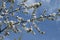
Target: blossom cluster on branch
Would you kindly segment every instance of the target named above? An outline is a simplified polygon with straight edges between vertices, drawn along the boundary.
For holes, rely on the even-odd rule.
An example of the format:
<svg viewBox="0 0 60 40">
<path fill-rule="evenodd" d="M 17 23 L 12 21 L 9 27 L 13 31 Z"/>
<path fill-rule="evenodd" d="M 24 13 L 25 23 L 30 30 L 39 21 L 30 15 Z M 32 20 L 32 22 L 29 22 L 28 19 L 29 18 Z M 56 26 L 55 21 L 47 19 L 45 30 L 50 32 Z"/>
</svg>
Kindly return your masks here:
<svg viewBox="0 0 60 40">
<path fill-rule="evenodd" d="M 29 6 L 24 3 L 29 0 L 25 0 L 21 2 L 21 4 L 20 5 L 15 5 L 18 6 L 18 8 L 16 8 L 13 10 L 14 6 L 13 7 L 15 0 L 7 0 L 7 1 L 5 1 L 3 0 L 1 1 L 1 6 L 0 6 L 0 34 L 2 34 L 3 33 L 3 35 L 5 37 L 5 36 L 9 36 L 11 29 L 14 33 L 22 32 L 23 31 L 18 28 L 18 25 L 20 27 L 21 24 L 23 29 L 24 29 L 27 33 L 32 33 L 34 36 L 36 33 L 34 32 L 34 29 L 32 27 L 34 27 L 40 34 L 45 34 L 46 33 L 40 30 L 40 28 L 37 26 L 37 24 L 35 23 L 35 21 L 45 21 L 46 19 L 51 20 L 53 21 L 57 19 L 57 16 L 60 16 L 60 9 L 58 10 L 58 13 L 52 13 L 52 14 L 46 15 L 45 13 L 46 13 L 46 10 L 44 10 L 43 14 L 38 17 L 36 16 L 36 10 L 37 10 L 37 8 L 39 8 L 42 4 L 41 2 L 33 3 L 32 5 Z M 28 10 L 33 8 L 34 10 L 33 10 L 32 15 L 31 14 L 32 18 L 28 19 L 28 20 L 24 20 L 25 19 L 19 16 L 16 16 L 14 15 L 15 14 L 15 12 L 21 11 L 21 7 L 24 7 L 22 8 L 23 10 L 22 13 L 26 14 L 27 15 L 29 14 Z M 26 27 L 27 23 L 32 23 L 32 25 L 30 25 L 30 28 Z M 7 3 L 10 3 L 11 5 L 8 6 L 11 6 L 8 8 L 6 6 Z M 12 17 L 16 19 L 16 21 L 14 21 L 13 19 L 9 20 L 11 16 Z M 2 25 L 5 25 L 6 27 L 3 28 L 3 26 Z M 0 39 L 4 37 L 0 36 Z M 24 16 L 24 15 L 21 15 Z M 22 6 L 20 7 L 20 6 Z M 26 10 L 24 11 L 24 10 Z M 19 13 L 20 14 L 20 13 Z M 2 28 L 3 28 L 3 29 Z"/>
</svg>

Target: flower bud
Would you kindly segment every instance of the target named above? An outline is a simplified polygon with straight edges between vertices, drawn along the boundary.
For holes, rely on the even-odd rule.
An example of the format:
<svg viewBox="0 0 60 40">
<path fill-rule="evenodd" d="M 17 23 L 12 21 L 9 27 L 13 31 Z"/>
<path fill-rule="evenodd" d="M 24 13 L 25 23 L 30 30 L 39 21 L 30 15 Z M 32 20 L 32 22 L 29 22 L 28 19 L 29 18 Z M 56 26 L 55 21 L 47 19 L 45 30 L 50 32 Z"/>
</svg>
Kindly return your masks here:
<svg viewBox="0 0 60 40">
<path fill-rule="evenodd" d="M 41 34 L 45 34 L 45 32 L 40 32 Z"/>
<path fill-rule="evenodd" d="M 5 32 L 4 36 L 5 34 L 5 36 L 9 36 L 9 32 Z"/>
</svg>

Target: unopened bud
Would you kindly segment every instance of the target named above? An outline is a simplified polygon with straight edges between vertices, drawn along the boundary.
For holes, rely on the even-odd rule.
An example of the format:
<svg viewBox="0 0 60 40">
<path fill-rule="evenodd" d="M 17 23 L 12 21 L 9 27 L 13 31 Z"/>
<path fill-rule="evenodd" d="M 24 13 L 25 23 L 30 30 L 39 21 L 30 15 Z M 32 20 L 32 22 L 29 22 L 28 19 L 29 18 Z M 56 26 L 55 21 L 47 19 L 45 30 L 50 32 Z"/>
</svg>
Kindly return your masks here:
<svg viewBox="0 0 60 40">
<path fill-rule="evenodd" d="M 5 36 L 9 36 L 9 32 L 5 32 Z"/>
<path fill-rule="evenodd" d="M 45 34 L 45 32 L 41 32 L 41 34 Z"/>
</svg>

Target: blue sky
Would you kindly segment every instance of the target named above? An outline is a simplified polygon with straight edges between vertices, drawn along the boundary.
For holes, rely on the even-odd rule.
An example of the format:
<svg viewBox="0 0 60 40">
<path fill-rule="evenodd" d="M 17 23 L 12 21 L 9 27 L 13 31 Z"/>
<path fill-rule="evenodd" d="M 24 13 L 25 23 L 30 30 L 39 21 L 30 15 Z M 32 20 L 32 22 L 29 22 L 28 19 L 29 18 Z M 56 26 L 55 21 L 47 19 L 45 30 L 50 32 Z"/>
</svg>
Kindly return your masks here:
<svg viewBox="0 0 60 40">
<path fill-rule="evenodd" d="M 11 35 L 7 37 L 3 40 L 13 40 L 13 38 L 19 39 L 18 38 L 21 34 L 22 36 L 22 40 L 60 40 L 60 18 L 56 19 L 58 20 L 52 21 L 47 20 L 43 22 L 40 22 L 36 23 L 41 30 L 47 32 L 43 35 L 39 34 L 35 29 L 36 35 L 32 35 L 31 33 L 27 33 L 24 31 L 21 33 L 16 33 L 18 34 L 13 33 L 9 34 Z M 46 14 L 48 14 L 52 13 L 57 12 L 56 9 L 60 8 L 60 0 L 28 0 L 26 4 L 29 5 L 35 2 L 42 2 L 42 6 L 37 9 L 36 14 L 39 18 L 40 13 L 41 15 L 43 11 L 45 8 L 47 10 Z M 26 17 L 26 19 L 30 18 L 30 15 L 32 14 L 26 15 L 23 16 L 23 14 L 19 15 L 24 18 Z M 16 0 L 16 4 L 19 4 L 21 1 L 22 0 Z M 18 15 L 17 13 L 16 15 Z"/>
</svg>

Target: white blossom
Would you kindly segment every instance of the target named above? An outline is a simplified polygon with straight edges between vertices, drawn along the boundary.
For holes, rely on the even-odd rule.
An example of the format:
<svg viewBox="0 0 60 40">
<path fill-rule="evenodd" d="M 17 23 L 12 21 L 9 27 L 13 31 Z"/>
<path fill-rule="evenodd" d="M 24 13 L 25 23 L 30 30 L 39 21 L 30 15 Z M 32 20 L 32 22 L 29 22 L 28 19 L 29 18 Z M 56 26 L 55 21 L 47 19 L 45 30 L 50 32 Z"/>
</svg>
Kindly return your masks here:
<svg viewBox="0 0 60 40">
<path fill-rule="evenodd" d="M 2 18 L 4 17 L 0 15 L 0 18 Z"/>
<path fill-rule="evenodd" d="M 32 16 L 35 16 L 37 14 L 33 13 L 32 12 Z"/>
<path fill-rule="evenodd" d="M 14 33 L 22 32 L 18 26 L 20 26 L 21 25 L 23 30 L 24 29 L 27 33 L 31 33 L 35 35 L 34 28 L 41 34 L 45 34 L 45 32 L 42 32 L 38 26 L 36 22 L 36 21 L 43 21 L 44 23 L 45 19 L 48 19 L 48 20 L 55 20 L 56 18 L 55 18 L 56 16 L 60 16 L 60 12 L 58 13 L 53 12 L 52 14 L 49 14 L 49 15 L 44 14 L 46 13 L 46 10 L 44 10 L 44 13 L 38 17 L 37 17 L 37 15 L 36 15 L 36 9 L 41 6 L 42 4 L 41 2 L 33 3 L 34 4 L 28 5 L 26 3 L 28 0 L 24 0 L 20 4 L 15 6 L 14 2 L 15 2 L 15 0 L 7 0 L 6 2 L 5 1 L 2 1 L 2 7 L 0 8 L 0 13 L 2 13 L 0 14 L 0 19 L 2 18 L 2 20 L 0 20 L 0 25 L 1 26 L 0 29 L 2 28 L 2 30 L 0 30 L 0 32 L 5 33 L 4 36 L 8 36 L 10 34 L 10 31 L 13 31 Z M 29 14 L 30 9 L 35 9 L 32 11 L 32 14 L 28 16 L 33 16 L 31 18 L 28 19 L 27 18 L 22 18 L 25 17 L 26 15 L 22 15 L 20 16 L 21 13 L 20 12 L 22 12 L 23 14 L 27 14 L 28 15 Z M 4 28 L 1 25 L 5 24 L 7 26 Z M 7 2 L 11 4 L 6 6 Z M 15 12 L 18 12 L 20 10 L 19 14 Z M 15 22 L 14 19 L 16 19 Z M 30 23 L 32 24 L 30 25 Z M 29 27 L 27 27 L 28 25 Z M 8 7 L 8 6 L 10 6 Z M 11 8 L 10 7 L 11 7 Z M 15 14 L 16 13 L 16 14 Z M 11 18 L 12 17 L 12 18 Z M 29 25 L 28 24 L 29 24 Z M 1 39 L 1 38 L 0 39 Z"/>
<path fill-rule="evenodd" d="M 22 20 L 22 17 L 17 16 L 16 18 L 19 20 Z"/>
<path fill-rule="evenodd" d="M 35 3 L 29 6 L 29 8 L 39 8 L 37 7 L 41 6 L 41 2 L 37 2 L 39 3 Z"/>
<path fill-rule="evenodd" d="M 56 15 L 56 13 L 52 13 L 51 16 L 55 17 Z"/>
<path fill-rule="evenodd" d="M 6 2 L 3 2 L 2 4 L 2 8 L 5 9 L 6 7 Z"/>
<path fill-rule="evenodd" d="M 9 22 L 12 24 L 14 24 L 14 21 L 12 20 Z"/>
<path fill-rule="evenodd" d="M 45 19 L 43 15 L 39 15 L 41 16 L 36 20 L 40 21 L 44 21 Z"/>
<path fill-rule="evenodd" d="M 52 17 L 48 17 L 48 20 L 54 20 L 56 19 Z"/>
<path fill-rule="evenodd" d="M 3 13 L 2 11 L 2 15 L 5 15 L 4 11 Z"/>
<path fill-rule="evenodd" d="M 30 19 L 28 19 L 27 22 L 30 22 Z"/>
</svg>

